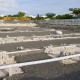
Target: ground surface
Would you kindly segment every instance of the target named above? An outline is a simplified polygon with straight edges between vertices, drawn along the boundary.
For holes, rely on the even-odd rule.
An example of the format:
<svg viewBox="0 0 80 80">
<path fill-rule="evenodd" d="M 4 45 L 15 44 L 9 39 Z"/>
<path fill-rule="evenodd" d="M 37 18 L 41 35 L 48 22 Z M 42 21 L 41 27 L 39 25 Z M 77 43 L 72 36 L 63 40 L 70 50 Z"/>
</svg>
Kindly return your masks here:
<svg viewBox="0 0 80 80">
<path fill-rule="evenodd" d="M 54 62 L 48 63 L 37 65 L 22 67 L 22 69 L 24 73 L 22 74 L 14 75 L 10 77 L 7 77 L 7 80 L 80 80 L 80 61 L 74 64 L 65 65 L 59 62 Z M 25 48 L 23 49 L 30 48 L 36 48 L 43 49 L 44 46 L 47 46 L 51 44 L 55 46 L 58 45 L 56 46 L 60 46 L 62 44 L 80 44 L 80 38 L 76 39 L 78 38 L 74 39 L 60 39 L 56 40 L 40 41 L 24 42 L 10 43 L 4 44 L 0 44 L 0 50 L 7 51 L 16 51 L 17 49 L 17 47 L 22 46 Z M 40 26 L 41 28 L 35 27 L 31 28 L 33 27 L 23 27 L 25 28 L 20 27 L 18 28 L 14 27 L 14 31 L 1 31 L 1 28 L 0 31 L 0 37 L 6 37 L 7 35 L 11 37 L 17 36 L 15 37 L 22 36 L 33 36 L 31 35 L 41 36 L 46 35 L 53 34 L 53 31 L 50 31 L 55 28 L 55 29 L 60 29 L 59 27 L 56 28 L 56 26 L 52 28 L 50 24 L 50 26 L 51 30 L 50 30 L 48 25 L 43 28 L 41 26 L 40 24 Z M 46 54 L 41 52 L 39 53 L 40 52 L 32 54 L 19 55 L 15 57 L 15 58 L 18 63 L 22 62 L 31 61 L 41 60 L 51 58 Z M 64 30 L 61 26 L 61 30 L 64 33 L 62 34 L 78 33 L 80 33 L 80 32 L 76 27 L 75 29 L 77 30 L 74 30 L 71 26 L 70 30 L 66 28 Z"/>
</svg>

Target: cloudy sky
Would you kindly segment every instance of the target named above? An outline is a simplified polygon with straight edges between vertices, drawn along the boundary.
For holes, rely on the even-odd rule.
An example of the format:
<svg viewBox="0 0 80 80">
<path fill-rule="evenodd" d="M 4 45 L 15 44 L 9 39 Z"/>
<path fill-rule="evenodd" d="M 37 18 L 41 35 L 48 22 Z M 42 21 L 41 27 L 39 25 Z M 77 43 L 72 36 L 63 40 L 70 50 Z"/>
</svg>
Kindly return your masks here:
<svg viewBox="0 0 80 80">
<path fill-rule="evenodd" d="M 20 11 L 24 11 L 27 15 L 37 15 L 38 13 L 43 14 L 47 13 L 48 12 L 52 12 L 58 14 L 60 14 L 69 13 L 68 9 L 71 8 L 80 8 L 80 0 L 0 0 L 0 15 L 3 14 L 15 14 Z"/>
</svg>

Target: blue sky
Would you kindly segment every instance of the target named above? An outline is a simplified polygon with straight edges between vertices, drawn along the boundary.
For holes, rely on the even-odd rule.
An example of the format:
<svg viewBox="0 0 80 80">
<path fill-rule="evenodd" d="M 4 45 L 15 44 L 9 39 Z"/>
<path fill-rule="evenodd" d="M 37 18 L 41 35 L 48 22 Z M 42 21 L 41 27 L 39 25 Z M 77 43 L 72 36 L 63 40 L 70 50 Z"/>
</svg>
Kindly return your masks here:
<svg viewBox="0 0 80 80">
<path fill-rule="evenodd" d="M 40 14 L 44 14 L 48 12 L 52 12 L 58 14 L 60 14 L 69 13 L 68 9 L 71 8 L 80 8 L 80 0 L 0 0 L 0 14 L 15 14 L 20 11 L 24 11 L 26 14 L 27 15 L 37 15 L 39 13 Z"/>
</svg>

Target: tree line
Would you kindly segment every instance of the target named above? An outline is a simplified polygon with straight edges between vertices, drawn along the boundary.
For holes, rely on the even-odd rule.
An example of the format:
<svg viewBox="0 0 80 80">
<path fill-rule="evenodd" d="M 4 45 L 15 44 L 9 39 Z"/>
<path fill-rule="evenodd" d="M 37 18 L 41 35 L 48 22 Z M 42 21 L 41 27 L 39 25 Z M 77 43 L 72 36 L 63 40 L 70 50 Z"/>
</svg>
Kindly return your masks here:
<svg viewBox="0 0 80 80">
<path fill-rule="evenodd" d="M 30 20 L 28 19 L 33 20 L 38 20 L 51 19 L 75 19 L 80 18 L 80 8 L 69 8 L 69 11 L 72 13 L 60 15 L 56 15 L 55 13 L 47 13 L 43 15 L 38 14 L 36 17 L 26 16 L 26 13 L 24 12 L 18 12 L 17 14 L 13 15 L 5 15 L 4 17 L 8 19 L 11 19 L 9 18 L 14 19 L 12 18 L 17 19 L 22 19 L 25 20 L 23 19 L 27 20 L 26 19 Z M 1 20 L 3 17 L 0 17 Z"/>
<path fill-rule="evenodd" d="M 69 8 L 69 11 L 72 13 L 60 15 L 56 15 L 55 13 L 46 13 L 45 15 L 46 17 L 44 18 L 55 19 L 75 19 L 80 18 L 80 8 Z M 38 14 L 36 18 L 39 19 L 43 19 L 43 17 L 42 17 Z"/>
</svg>

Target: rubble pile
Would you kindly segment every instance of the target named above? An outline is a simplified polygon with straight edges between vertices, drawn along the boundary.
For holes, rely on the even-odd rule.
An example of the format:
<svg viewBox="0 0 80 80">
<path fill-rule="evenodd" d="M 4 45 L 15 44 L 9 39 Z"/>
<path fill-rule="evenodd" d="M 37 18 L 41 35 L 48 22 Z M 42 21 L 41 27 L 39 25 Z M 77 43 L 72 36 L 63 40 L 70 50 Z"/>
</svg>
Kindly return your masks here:
<svg viewBox="0 0 80 80">
<path fill-rule="evenodd" d="M 65 46 L 55 47 L 53 45 L 49 45 L 51 46 L 44 47 L 44 52 L 48 54 L 50 56 L 54 58 L 56 57 L 60 57 L 67 56 L 75 54 L 80 54 L 80 46 L 78 45 L 69 45 Z M 61 62 L 65 64 L 69 64 L 74 63 L 80 60 L 80 57 L 76 57 L 74 58 L 68 59 L 60 61 Z"/>
<path fill-rule="evenodd" d="M 0 65 L 5 65 L 17 63 L 15 60 L 15 58 L 16 57 L 7 55 L 5 51 L 1 52 L 0 53 Z M 18 74 L 22 73 L 22 72 L 21 68 L 17 67 L 15 68 L 11 68 L 7 69 L 7 73 L 9 73 L 9 76 L 12 76 L 14 74 Z M 4 71 L 0 70 L 0 76 L 5 75 L 7 75 L 5 74 L 6 68 Z"/>
<path fill-rule="evenodd" d="M 78 38 L 80 38 L 80 34 L 76 34 L 78 33 L 74 34 L 71 34 L 67 35 L 69 34 L 57 35 L 53 35 L 53 34 L 42 36 L 36 36 L 34 35 L 29 37 L 27 36 L 23 36 L 13 37 L 9 37 L 8 35 L 5 37 L 4 38 L 0 37 L 0 44 L 12 43 L 21 42 L 34 41 L 40 41 L 49 40 L 62 39 L 75 38 L 73 39 Z"/>
</svg>

